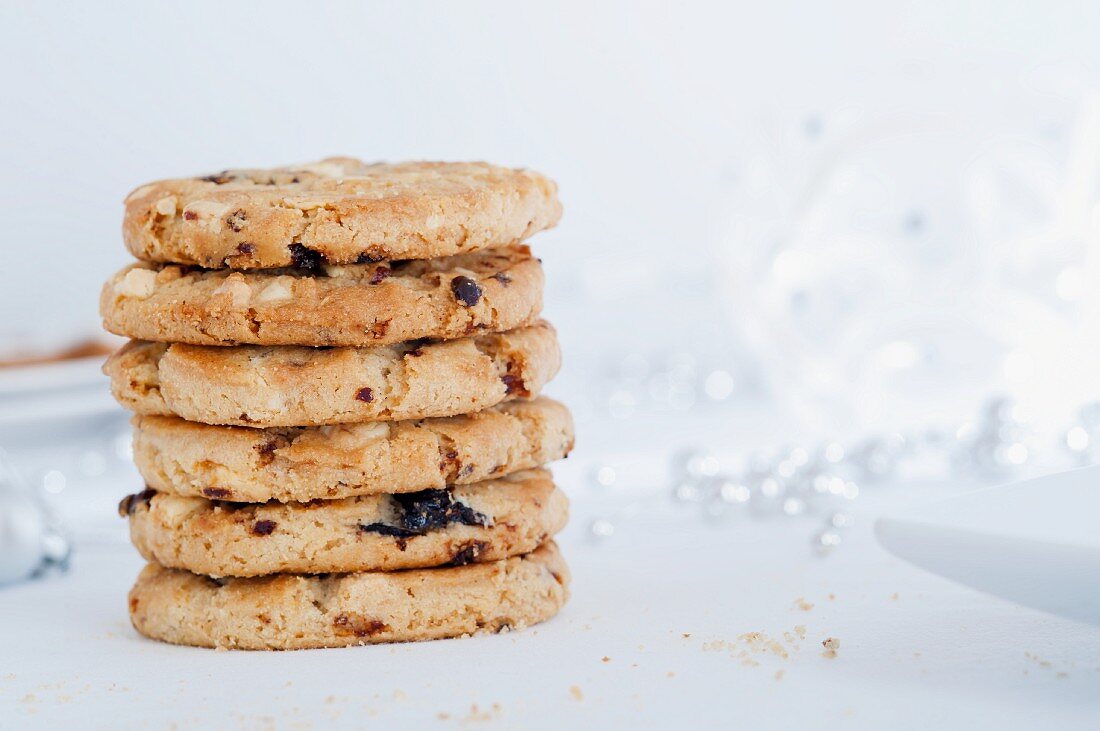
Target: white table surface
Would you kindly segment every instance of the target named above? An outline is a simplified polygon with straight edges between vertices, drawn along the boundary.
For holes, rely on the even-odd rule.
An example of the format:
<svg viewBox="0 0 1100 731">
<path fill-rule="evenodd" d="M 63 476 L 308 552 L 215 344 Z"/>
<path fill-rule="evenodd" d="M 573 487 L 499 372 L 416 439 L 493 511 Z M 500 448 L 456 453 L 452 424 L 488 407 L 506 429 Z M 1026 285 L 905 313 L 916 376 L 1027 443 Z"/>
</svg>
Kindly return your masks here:
<svg viewBox="0 0 1100 731">
<path fill-rule="evenodd" d="M 0 590 L 0 727 L 37 728 L 519 728 L 608 727 L 880 728 L 887 723 L 904 727 L 1095 728 L 1100 717 L 1100 629 L 1039 613 L 958 586 L 909 566 L 880 549 L 870 533 L 873 516 L 904 502 L 959 492 L 960 485 L 896 485 L 870 489 L 854 504 L 857 520 L 833 555 L 814 557 L 808 540 L 820 523 L 808 518 L 714 524 L 668 498 L 663 455 L 629 451 L 651 424 L 624 425 L 583 439 L 577 453 L 554 470 L 573 498 L 573 518 L 559 541 L 574 573 L 573 598 L 557 619 L 524 632 L 454 641 L 287 653 L 220 652 L 163 645 L 140 638 L 129 625 L 124 597 L 142 562 L 128 545 L 101 539 L 79 548 L 69 573 Z M 138 485 L 118 481 L 69 503 L 69 523 L 86 521 L 122 533 L 123 521 L 110 517 L 116 498 Z M 600 492 L 586 478 L 595 458 L 620 470 L 615 486 Z M 616 516 L 614 536 L 595 543 L 586 528 L 598 516 Z M 755 649 L 739 637 L 754 631 L 775 639 L 788 657 Z M 841 641 L 836 658 L 824 657 L 821 641 L 830 636 Z M 720 426 L 703 432 L 720 441 L 729 437 Z M 684 434 L 678 423 L 665 421 L 666 433 Z"/>
</svg>

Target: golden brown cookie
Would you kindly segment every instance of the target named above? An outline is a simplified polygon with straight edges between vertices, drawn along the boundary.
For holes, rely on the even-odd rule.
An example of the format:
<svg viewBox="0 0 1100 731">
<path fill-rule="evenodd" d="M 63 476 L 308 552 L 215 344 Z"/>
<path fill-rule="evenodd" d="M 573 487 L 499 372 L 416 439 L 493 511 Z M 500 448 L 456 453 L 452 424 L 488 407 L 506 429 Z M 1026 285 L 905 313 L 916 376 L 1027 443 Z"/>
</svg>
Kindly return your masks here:
<svg viewBox="0 0 1100 731">
<path fill-rule="evenodd" d="M 234 503 L 148 491 L 125 498 L 119 511 L 129 517 L 132 541 L 144 558 L 164 566 L 212 576 L 258 576 L 276 573 L 338 573 L 393 570 L 494 561 L 532 551 L 565 525 L 569 503 L 546 470 L 537 469 L 475 484 L 392 495 L 377 495 L 299 503 Z"/>
<path fill-rule="evenodd" d="M 392 259 L 429 259 L 515 243 L 556 224 L 562 213 L 555 183 L 535 172 L 477 163 L 414 162 L 394 164 L 367 164 L 353 158 L 332 158 L 315 163 L 263 170 L 229 170 L 201 177 L 158 181 L 135 189 L 126 199 L 123 232 L 126 245 L 135 256 L 146 261 L 192 264 L 210 268 L 273 268 L 315 263 L 351 264 Z"/>
<path fill-rule="evenodd" d="M 559 371 L 560 352 L 553 327 L 544 321 L 510 332 L 442 342 L 366 348 L 314 348 L 287 346 L 213 347 L 133 341 L 107 360 L 103 370 L 111 377 L 113 393 L 122 405 L 142 415 L 175 415 L 196 422 L 245 426 L 307 426 L 458 415 L 478 411 L 506 400 L 534 396 Z"/>
<path fill-rule="evenodd" d="M 284 574 L 256 578 L 214 579 L 149 563 L 141 573 L 129 596 L 130 617 L 136 629 L 147 637 L 176 644 L 239 649 L 298 649 L 446 638 L 524 628 L 553 617 L 568 599 L 569 572 L 552 540 L 531 553 L 494 562 L 457 567 L 311 576 Z"/>
<path fill-rule="evenodd" d="M 374 346 L 426 338 L 448 339 L 511 329 L 535 321 L 542 307 L 543 274 L 540 264 L 523 245 L 429 260 L 254 271 L 209 270 L 141 263 L 124 268 L 104 285 L 99 303 L 106 330 L 135 339 L 203 345 L 257 344 L 261 345 Z"/>
<path fill-rule="evenodd" d="M 133 458 L 147 485 L 157 491 L 240 502 L 304 501 L 383 493 L 407 492 L 477 482 L 545 464 L 566 456 L 572 448 L 574 436 L 571 416 L 564 404 L 542 397 L 529 401 L 512 401 L 475 413 L 451 417 L 315 427 L 256 428 L 207 425 L 167 416 L 137 416 L 134 420 Z"/>
</svg>

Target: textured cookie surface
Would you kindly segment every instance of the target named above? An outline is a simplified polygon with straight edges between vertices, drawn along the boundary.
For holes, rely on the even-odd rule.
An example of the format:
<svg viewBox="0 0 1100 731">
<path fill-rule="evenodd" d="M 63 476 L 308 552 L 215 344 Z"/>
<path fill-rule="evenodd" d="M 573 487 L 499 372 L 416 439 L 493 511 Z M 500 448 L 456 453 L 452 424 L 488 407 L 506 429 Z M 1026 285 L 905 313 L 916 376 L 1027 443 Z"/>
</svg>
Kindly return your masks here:
<svg viewBox="0 0 1100 731">
<path fill-rule="evenodd" d="M 372 346 L 426 338 L 458 338 L 481 332 L 499 332 L 533 322 L 542 308 L 543 275 L 540 263 L 521 245 L 429 260 L 306 267 L 246 272 L 187 268 L 176 265 L 133 264 L 119 272 L 104 285 L 99 303 L 106 330 L 135 339 L 207 345 L 259 344 L 263 345 Z"/>
<path fill-rule="evenodd" d="M 147 492 L 124 498 L 119 511 L 129 516 L 132 541 L 144 558 L 164 566 L 212 576 L 259 576 L 277 573 L 337 573 L 392 570 L 494 561 L 532 551 L 566 524 L 569 503 L 546 470 L 532 470 L 476 484 L 393 495 L 379 495 L 298 503 L 233 503 Z"/>
<path fill-rule="evenodd" d="M 111 377 L 112 391 L 122 405 L 142 415 L 174 415 L 201 423 L 246 426 L 302 426 L 447 416 L 478 411 L 509 399 L 534 396 L 556 373 L 560 365 L 560 352 L 553 327 L 543 321 L 511 332 L 419 345 L 321 349 L 287 346 L 212 347 L 133 341 L 109 358 L 103 370 Z"/>
<path fill-rule="evenodd" d="M 426 259 L 514 243 L 555 224 L 562 214 L 555 183 L 535 172 L 476 163 L 431 163 L 367 164 L 351 158 L 334 158 L 311 164 L 263 170 L 227 170 L 203 177 L 159 181 L 140 187 L 126 198 L 123 232 L 128 249 L 141 260 L 199 265 L 210 268 L 268 268 L 298 265 L 305 258 L 339 264 L 390 259 Z"/>
<path fill-rule="evenodd" d="M 532 553 L 495 562 L 447 568 L 341 574 L 320 577 L 286 574 L 263 577 L 218 580 L 149 563 L 139 576 L 129 596 L 130 618 L 138 632 L 154 639 L 177 644 L 240 649 L 299 649 L 400 641 L 427 640 L 521 628 L 552 618 L 568 598 L 569 572 L 555 545 L 551 540 Z"/>
<path fill-rule="evenodd" d="M 298 501 L 414 491 L 475 482 L 538 466 L 565 457 L 573 446 L 573 423 L 567 407 L 542 396 L 532 401 L 514 400 L 473 414 L 420 420 L 264 429 L 208 425 L 165 416 L 139 416 L 134 419 L 133 458 L 147 485 L 157 491 L 240 502 Z"/>
</svg>

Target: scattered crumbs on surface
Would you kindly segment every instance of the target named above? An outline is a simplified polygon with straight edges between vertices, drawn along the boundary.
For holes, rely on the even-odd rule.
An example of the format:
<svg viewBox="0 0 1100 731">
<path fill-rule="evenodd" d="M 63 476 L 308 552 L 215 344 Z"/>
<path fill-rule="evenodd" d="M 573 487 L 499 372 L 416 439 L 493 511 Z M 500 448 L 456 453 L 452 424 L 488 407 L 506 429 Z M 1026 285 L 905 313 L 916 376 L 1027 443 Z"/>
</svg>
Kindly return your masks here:
<svg viewBox="0 0 1100 731">
<path fill-rule="evenodd" d="M 502 708 L 499 703 L 494 703 L 490 710 L 481 710 L 477 703 L 473 703 L 467 716 L 462 719 L 465 722 L 481 722 L 493 720 L 494 716 L 499 714 Z"/>
<path fill-rule="evenodd" d="M 897 591 L 891 595 L 890 599 L 896 601 L 900 599 L 900 595 Z"/>
<path fill-rule="evenodd" d="M 450 714 L 446 712 L 440 712 L 438 713 L 437 714 L 437 718 L 444 721 L 450 719 Z"/>
<path fill-rule="evenodd" d="M 573 698 L 578 701 L 583 701 L 583 693 L 581 689 L 578 685 L 573 685 L 569 687 L 569 691 Z"/>
<path fill-rule="evenodd" d="M 691 636 L 691 633 L 684 632 L 686 633 L 682 633 L 682 637 L 685 639 L 690 639 L 692 635 Z"/>
<path fill-rule="evenodd" d="M 800 597 L 794 600 L 794 607 L 802 611 L 809 611 L 813 609 L 814 605 L 813 603 L 809 602 L 803 597 Z"/>
<path fill-rule="evenodd" d="M 829 593 L 826 598 L 830 601 L 835 601 L 837 596 L 833 593 Z"/>
<path fill-rule="evenodd" d="M 292 686 L 292 681 L 288 680 L 284 685 L 284 687 L 288 688 Z"/>
<path fill-rule="evenodd" d="M 333 695 L 330 695 L 326 697 L 324 702 L 327 704 L 332 704 L 336 703 L 337 698 Z"/>
<path fill-rule="evenodd" d="M 776 681 L 780 681 L 784 677 L 785 671 L 784 669 L 780 669 L 775 672 L 774 677 Z"/>
<path fill-rule="evenodd" d="M 673 671 L 669 671 L 665 675 L 669 678 L 673 678 L 677 674 Z"/>
<path fill-rule="evenodd" d="M 639 644 L 638 646 L 638 650 L 640 651 L 644 651 L 645 649 L 645 645 L 643 644 Z"/>
<path fill-rule="evenodd" d="M 25 703 L 33 703 L 37 701 L 37 696 L 32 693 L 27 693 L 21 700 Z"/>
<path fill-rule="evenodd" d="M 838 638 L 830 637 L 822 641 L 822 645 L 824 649 L 822 653 L 822 656 L 829 659 L 833 659 L 837 657 L 837 651 L 840 646 L 840 642 Z"/>
<path fill-rule="evenodd" d="M 1042 667 L 1047 668 L 1053 667 L 1050 661 L 1042 659 L 1038 656 L 1030 652 L 1025 652 L 1024 654 L 1027 659 L 1034 661 Z"/>
<path fill-rule="evenodd" d="M 639 667 L 639 664 L 637 663 L 633 663 L 632 662 L 631 667 L 635 668 Z"/>
<path fill-rule="evenodd" d="M 794 630 L 800 639 L 804 640 L 806 636 L 807 630 L 806 625 L 795 625 Z"/>
<path fill-rule="evenodd" d="M 407 697 L 406 693 L 401 689 L 394 689 L 392 696 L 394 700 L 405 700 Z"/>
<path fill-rule="evenodd" d="M 605 655 L 605 656 L 602 657 L 602 662 L 605 663 L 609 663 L 610 661 L 610 657 Z"/>
</svg>

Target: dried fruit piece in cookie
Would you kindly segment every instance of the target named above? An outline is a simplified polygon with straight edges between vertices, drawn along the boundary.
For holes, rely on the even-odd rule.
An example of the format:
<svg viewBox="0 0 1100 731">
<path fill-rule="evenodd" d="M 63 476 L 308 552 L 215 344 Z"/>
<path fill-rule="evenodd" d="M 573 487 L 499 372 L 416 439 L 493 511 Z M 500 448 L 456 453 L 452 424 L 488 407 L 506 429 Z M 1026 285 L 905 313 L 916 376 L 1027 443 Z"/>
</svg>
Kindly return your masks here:
<svg viewBox="0 0 1100 731">
<path fill-rule="evenodd" d="M 513 244 L 556 224 L 562 213 L 555 183 L 535 172 L 477 163 L 431 163 L 367 164 L 351 158 L 332 158 L 317 163 L 264 170 L 228 170 L 200 177 L 158 181 L 138 188 L 126 198 L 123 232 L 126 245 L 137 258 L 149 261 L 241 269 L 357 263 L 390 259 L 427 259 Z"/>
</svg>

